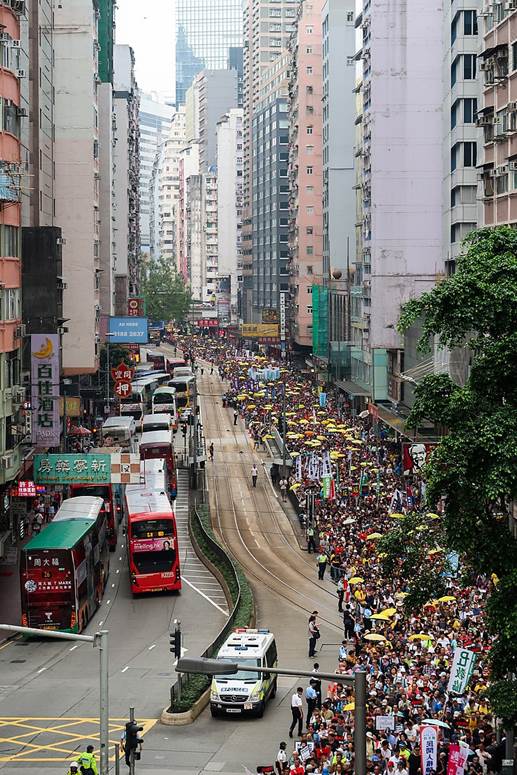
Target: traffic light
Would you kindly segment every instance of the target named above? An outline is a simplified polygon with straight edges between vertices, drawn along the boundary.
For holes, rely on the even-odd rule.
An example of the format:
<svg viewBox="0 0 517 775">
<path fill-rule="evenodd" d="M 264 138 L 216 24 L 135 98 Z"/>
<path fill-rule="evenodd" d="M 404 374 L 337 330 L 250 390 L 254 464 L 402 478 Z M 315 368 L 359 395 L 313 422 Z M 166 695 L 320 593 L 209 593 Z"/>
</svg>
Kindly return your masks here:
<svg viewBox="0 0 517 775">
<path fill-rule="evenodd" d="M 187 428 L 186 424 L 183 424 L 181 428 L 181 431 L 184 437 L 186 437 L 187 432 Z"/>
<path fill-rule="evenodd" d="M 174 655 L 177 659 L 181 658 L 181 630 L 179 624 L 175 622 L 175 630 L 170 633 L 170 650 Z"/>
<path fill-rule="evenodd" d="M 128 721 L 125 726 L 126 730 L 124 750 L 125 752 L 125 760 L 128 767 L 132 765 L 132 761 L 140 759 L 140 752 L 137 750 L 144 740 L 137 735 L 143 730 L 143 726 L 138 725 L 136 721 Z"/>
</svg>

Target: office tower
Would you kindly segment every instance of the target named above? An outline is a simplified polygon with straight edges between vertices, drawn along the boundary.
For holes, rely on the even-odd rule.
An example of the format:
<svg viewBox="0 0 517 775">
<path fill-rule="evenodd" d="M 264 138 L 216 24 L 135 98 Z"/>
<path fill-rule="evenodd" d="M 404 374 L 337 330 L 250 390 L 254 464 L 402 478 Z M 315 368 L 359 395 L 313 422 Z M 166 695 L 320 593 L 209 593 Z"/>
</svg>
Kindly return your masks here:
<svg viewBox="0 0 517 775">
<path fill-rule="evenodd" d="M 139 122 L 140 132 L 140 172 L 139 187 L 140 209 L 140 250 L 145 255 L 150 255 L 151 241 L 150 227 L 151 221 L 156 222 L 158 201 L 153 197 L 151 186 L 151 179 L 158 148 L 167 137 L 174 112 L 174 108 L 160 102 L 152 95 L 140 94 Z"/>
<path fill-rule="evenodd" d="M 252 125 L 253 158 L 252 171 L 252 258 L 253 320 L 257 322 L 266 321 L 279 317 L 280 305 L 280 293 L 288 293 L 289 257 L 289 206 L 288 153 L 289 129 L 288 106 L 288 71 L 291 57 L 285 52 L 265 72 L 261 80 L 260 99 L 254 109 Z"/>
<path fill-rule="evenodd" d="M 443 268 L 442 239 L 442 158 L 443 136 L 442 122 L 443 90 L 442 70 L 438 63 L 443 61 L 444 16 L 440 7 L 430 6 L 427 0 L 413 0 L 409 4 L 401 0 L 390 4 L 364 2 L 362 13 L 357 21 L 362 33 L 362 74 L 361 87 L 362 115 L 357 117 L 362 126 L 362 143 L 358 151 L 362 156 L 361 204 L 362 220 L 362 255 L 356 258 L 356 281 L 362 292 L 361 324 L 355 328 L 351 351 L 351 380 L 344 389 L 357 409 L 368 399 L 396 404 L 403 400 L 404 341 L 396 329 L 402 303 L 431 289 Z M 382 408 L 383 416 L 389 421 L 389 408 Z"/>
<path fill-rule="evenodd" d="M 126 45 L 114 45 L 114 108 L 116 125 L 115 168 L 114 184 L 115 194 L 115 219 L 114 223 L 115 237 L 115 315 L 127 315 L 127 298 L 138 293 L 140 274 L 139 188 L 139 125 L 138 120 L 139 98 L 134 71 L 134 54 L 132 48 Z"/>
<path fill-rule="evenodd" d="M 252 319 L 252 156 L 252 127 L 254 110 L 260 98 L 260 84 L 262 76 L 279 55 L 284 54 L 290 36 L 294 30 L 299 0 L 282 0 L 278 3 L 271 0 L 245 0 L 243 7 L 243 29 L 244 49 L 243 72 L 243 132 L 244 136 L 243 173 L 243 280 L 241 317 L 248 321 Z"/>
<path fill-rule="evenodd" d="M 100 309 L 99 288 L 99 153 L 97 80 L 94 76 L 98 72 L 96 3 L 92 0 L 70 0 L 66 3 L 54 5 L 55 29 L 53 39 L 54 53 L 55 113 L 55 220 L 63 229 L 63 242 L 64 314 L 68 331 L 63 335 L 63 370 L 66 375 L 93 373 L 98 369 L 98 326 Z"/>
<path fill-rule="evenodd" d="M 176 7 L 176 105 L 185 104 L 186 93 L 197 73 L 204 69 L 219 70 L 239 66 L 239 57 L 235 50 L 242 48 L 242 15 L 241 0 L 177 0 Z"/>
<path fill-rule="evenodd" d="M 321 0 L 302 0 L 299 9 L 296 31 L 290 40 L 289 47 L 291 58 L 289 70 L 289 142 L 290 146 L 289 169 L 289 232 L 291 308 L 290 329 L 292 347 L 297 348 L 312 348 L 312 286 L 322 274 L 323 227 L 322 206 L 323 182 L 322 155 L 322 45 Z"/>
<path fill-rule="evenodd" d="M 242 263 L 241 256 L 242 200 L 243 133 L 242 128 L 242 109 L 238 108 L 229 111 L 219 122 L 217 126 L 218 225 L 218 278 L 229 278 L 230 305 L 228 322 L 237 323 L 238 297 Z"/>
<path fill-rule="evenodd" d="M 238 107 L 238 79 L 236 70 L 203 70 L 195 76 L 194 80 L 186 95 L 186 136 L 187 142 L 198 141 L 200 149 L 200 170 L 204 173 L 216 164 L 216 138 L 217 124 L 220 118 L 233 108 Z"/>
</svg>

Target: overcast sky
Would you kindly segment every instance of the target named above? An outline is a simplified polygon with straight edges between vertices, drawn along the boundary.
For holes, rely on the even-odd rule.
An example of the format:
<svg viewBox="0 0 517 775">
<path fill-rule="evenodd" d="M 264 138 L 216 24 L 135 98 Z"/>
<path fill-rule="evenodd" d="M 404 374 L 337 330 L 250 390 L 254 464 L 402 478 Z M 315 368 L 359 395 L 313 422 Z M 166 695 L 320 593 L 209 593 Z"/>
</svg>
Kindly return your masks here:
<svg viewBox="0 0 517 775">
<path fill-rule="evenodd" d="M 141 90 L 145 92 L 157 91 L 163 96 L 171 96 L 173 92 L 173 82 L 174 60 L 173 52 L 174 42 L 173 0 L 145 0 L 141 2 L 134 0 L 118 0 L 118 8 L 116 16 L 116 42 L 120 44 L 130 44 L 135 52 L 136 77 Z"/>
</svg>

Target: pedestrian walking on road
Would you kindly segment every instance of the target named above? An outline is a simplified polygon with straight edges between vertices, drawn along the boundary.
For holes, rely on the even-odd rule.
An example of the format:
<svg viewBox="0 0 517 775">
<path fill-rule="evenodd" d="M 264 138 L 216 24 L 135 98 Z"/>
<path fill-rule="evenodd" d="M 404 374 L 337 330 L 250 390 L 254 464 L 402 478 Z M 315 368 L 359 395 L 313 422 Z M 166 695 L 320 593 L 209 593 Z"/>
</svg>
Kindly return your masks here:
<svg viewBox="0 0 517 775">
<path fill-rule="evenodd" d="M 235 425 L 236 427 L 239 415 L 239 414 L 237 410 L 238 409 L 234 409 L 234 427 Z"/>
<path fill-rule="evenodd" d="M 316 641 L 320 638 L 320 634 L 317 622 L 318 611 L 313 611 L 309 618 L 308 623 L 309 652 L 309 658 L 313 658 L 316 653 Z"/>
<path fill-rule="evenodd" d="M 98 775 L 98 770 L 97 765 L 94 754 L 94 745 L 88 745 L 85 752 L 78 757 L 78 761 L 80 768 L 81 775 Z"/>
<path fill-rule="evenodd" d="M 327 564 L 327 555 L 322 551 L 318 556 L 317 560 L 318 566 L 318 579 L 323 581 Z"/>
<path fill-rule="evenodd" d="M 258 470 L 256 464 L 253 464 L 251 471 L 252 483 L 253 488 L 256 488 L 257 479 L 258 475 Z"/>
<path fill-rule="evenodd" d="M 343 616 L 344 636 L 346 640 L 351 640 L 353 639 L 355 624 L 355 620 L 350 611 L 350 607 L 347 605 L 344 612 Z"/>
<path fill-rule="evenodd" d="M 209 446 L 209 453 L 210 461 L 213 462 L 214 458 L 214 445 L 212 441 Z"/>
<path fill-rule="evenodd" d="M 301 737 L 302 733 L 303 717 L 302 701 L 303 693 L 303 688 L 298 686 L 296 693 L 292 694 L 291 702 L 292 722 L 289 731 L 289 737 L 292 738 L 294 729 L 298 724 L 298 737 Z"/>
<path fill-rule="evenodd" d="M 212 376 L 213 375 L 214 367 L 212 362 L 210 370 L 210 376 Z"/>
<path fill-rule="evenodd" d="M 286 502 L 287 498 L 287 480 L 283 477 L 282 477 L 279 482 L 280 491 L 282 496 L 282 501 Z"/>
</svg>

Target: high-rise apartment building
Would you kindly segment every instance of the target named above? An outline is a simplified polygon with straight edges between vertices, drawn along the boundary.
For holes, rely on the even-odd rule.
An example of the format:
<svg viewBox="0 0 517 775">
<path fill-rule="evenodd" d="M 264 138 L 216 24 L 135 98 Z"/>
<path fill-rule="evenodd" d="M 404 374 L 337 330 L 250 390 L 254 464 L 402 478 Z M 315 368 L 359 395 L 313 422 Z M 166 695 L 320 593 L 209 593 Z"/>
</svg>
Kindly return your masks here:
<svg viewBox="0 0 517 775">
<path fill-rule="evenodd" d="M 158 202 L 153 196 L 151 185 L 151 179 L 158 149 L 161 143 L 167 138 L 172 118 L 174 114 L 174 108 L 160 102 L 152 95 L 140 94 L 139 120 L 140 138 L 140 175 L 139 179 L 140 249 L 144 255 L 149 255 L 151 248 L 151 220 L 155 221 Z"/>
<path fill-rule="evenodd" d="M 230 305 L 228 318 L 230 323 L 236 323 L 237 319 L 239 284 L 241 280 L 241 268 L 242 188 L 243 147 L 242 108 L 237 108 L 229 111 L 217 124 L 217 161 L 218 199 L 218 279 L 229 278 Z"/>
<path fill-rule="evenodd" d="M 188 224 L 190 216 L 189 210 L 188 181 L 191 176 L 199 175 L 199 145 L 196 143 L 191 143 L 184 147 L 180 153 L 179 164 L 178 168 L 179 176 L 178 214 L 177 229 L 177 243 L 179 271 L 183 277 L 186 283 L 190 283 L 190 256 L 188 244 Z"/>
<path fill-rule="evenodd" d="M 139 189 L 139 97 L 134 70 L 134 54 L 132 48 L 126 45 L 115 45 L 114 50 L 114 108 L 116 124 L 115 169 L 114 183 L 115 195 L 115 212 L 114 216 L 115 242 L 115 315 L 127 315 L 127 301 L 129 296 L 137 294 L 140 276 Z"/>
<path fill-rule="evenodd" d="M 288 153 L 289 131 L 288 104 L 288 80 L 291 57 L 286 51 L 262 74 L 260 100 L 254 108 L 252 127 L 253 160 L 252 169 L 252 284 L 253 296 L 252 319 L 260 323 L 265 313 L 266 319 L 279 318 L 281 292 L 287 294 L 289 287 L 289 204 Z"/>
<path fill-rule="evenodd" d="M 240 315 L 247 320 L 251 320 L 252 314 L 252 168 L 253 160 L 252 139 L 253 117 L 255 108 L 260 99 L 261 79 L 265 71 L 280 55 L 285 53 L 290 36 L 294 32 L 299 0 L 245 0 L 243 7 L 244 58 L 243 63 L 243 122 L 244 144 L 243 167 L 243 283 Z"/>
<path fill-rule="evenodd" d="M 323 181 L 322 158 L 322 41 L 321 0 L 302 0 L 299 7 L 296 31 L 288 44 L 291 57 L 289 71 L 289 238 L 291 307 L 290 328 L 292 346 L 296 348 L 310 348 L 312 344 L 312 286 L 322 274 L 323 229 L 322 206 Z"/>
<path fill-rule="evenodd" d="M 53 35 L 55 102 L 55 221 L 61 226 L 63 233 L 64 314 L 68 331 L 63 335 L 63 370 L 66 375 L 93 373 L 98 369 L 98 328 L 100 309 L 99 286 L 99 238 L 100 234 L 99 183 L 98 85 L 97 3 L 92 0 L 71 0 L 54 5 L 54 28 Z"/>
<path fill-rule="evenodd" d="M 484 35 L 481 56 L 479 61 L 483 83 L 483 104 L 478 122 L 482 127 L 484 152 L 482 174 L 482 186 L 484 225 L 491 226 L 509 224 L 514 226 L 517 222 L 517 12 L 512 3 L 488 3 L 483 3 L 483 15 L 484 29 L 480 31 Z"/>
<path fill-rule="evenodd" d="M 362 227 L 362 255 L 356 257 L 356 282 L 362 289 L 361 325 L 355 326 L 351 352 L 351 381 L 344 386 L 351 399 L 371 398 L 376 401 L 397 403 L 403 400 L 404 342 L 396 330 L 402 303 L 431 289 L 443 269 L 442 234 L 442 157 L 443 135 L 442 125 L 443 85 L 441 67 L 436 64 L 442 60 L 444 20 L 442 11 L 424 0 L 386 4 L 375 0 L 363 3 L 363 10 L 357 21 L 362 33 L 360 56 L 362 61 L 361 104 L 362 143 L 357 152 L 362 154 L 361 201 Z"/>
<path fill-rule="evenodd" d="M 179 168 L 181 151 L 185 146 L 185 107 L 180 107 L 173 117 L 168 133 L 161 146 L 160 153 L 159 168 L 157 172 L 158 184 L 158 204 L 157 249 L 152 252 L 168 260 L 179 271 L 178 233 L 180 177 L 180 172 Z"/>
<path fill-rule="evenodd" d="M 3 114 L 3 121 L 0 133 L 0 291 L 1 304 L 0 341 L 0 366 L 2 377 L 0 384 L 0 493 L 4 504 L 5 500 L 4 485 L 15 476 L 20 466 L 20 437 L 17 432 L 17 414 L 23 399 L 21 392 L 21 292 L 21 185 L 25 177 L 22 165 L 21 142 L 21 92 L 18 51 L 12 41 L 20 42 L 20 16 L 23 4 L 3 2 L 0 6 L 0 21 L 3 39 L 0 44 L 2 55 L 2 78 L 0 84 L 0 92 Z M 7 529 L 4 519 L 7 511 L 2 504 L 0 508 L 0 529 Z"/>
<path fill-rule="evenodd" d="M 177 0 L 176 5 L 176 105 L 185 104 L 186 93 L 197 73 L 204 69 L 215 70 L 238 68 L 240 59 L 239 51 L 242 47 L 242 7 L 241 0 Z"/>
<path fill-rule="evenodd" d="M 207 172 L 216 165 L 216 140 L 217 124 L 220 118 L 233 108 L 238 107 L 238 79 L 236 70 L 203 70 L 196 75 L 192 84 L 187 93 L 186 102 L 186 138 L 188 142 L 198 141 L 200 150 L 200 168 L 202 172 Z"/>
</svg>

